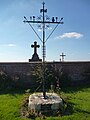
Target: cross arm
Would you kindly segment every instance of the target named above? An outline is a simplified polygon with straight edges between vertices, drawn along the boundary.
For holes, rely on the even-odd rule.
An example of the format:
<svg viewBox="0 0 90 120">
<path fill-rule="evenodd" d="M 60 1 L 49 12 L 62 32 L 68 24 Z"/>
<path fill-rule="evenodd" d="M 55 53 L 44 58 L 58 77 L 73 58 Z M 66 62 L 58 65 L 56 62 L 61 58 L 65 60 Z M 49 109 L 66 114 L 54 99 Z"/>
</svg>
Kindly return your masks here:
<svg viewBox="0 0 90 120">
<path fill-rule="evenodd" d="M 22 22 L 27 23 L 44 23 L 57 24 L 64 24 L 64 22 L 56 22 L 44 21 L 45 22 L 41 21 L 29 21 L 25 20 Z"/>
<path fill-rule="evenodd" d="M 38 49 L 40 46 L 41 45 L 37 45 Z"/>
<path fill-rule="evenodd" d="M 35 45 L 31 45 L 32 49 L 34 46 Z"/>
</svg>

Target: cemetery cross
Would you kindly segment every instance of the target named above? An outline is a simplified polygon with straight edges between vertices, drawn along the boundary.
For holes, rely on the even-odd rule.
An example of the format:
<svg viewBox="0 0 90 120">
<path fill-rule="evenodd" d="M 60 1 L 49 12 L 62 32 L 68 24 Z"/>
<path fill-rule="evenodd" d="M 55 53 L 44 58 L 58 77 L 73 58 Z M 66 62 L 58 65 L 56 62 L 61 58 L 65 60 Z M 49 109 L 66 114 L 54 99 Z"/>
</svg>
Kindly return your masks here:
<svg viewBox="0 0 90 120">
<path fill-rule="evenodd" d="M 47 13 L 47 8 L 46 10 L 44 6 L 45 4 L 43 1 L 42 5 L 43 3 L 43 7 L 44 8 L 40 9 L 40 13 L 41 13 L 43 14 L 39 16 L 37 21 L 35 18 L 35 16 L 30 16 L 30 20 L 26 20 L 28 19 L 24 16 L 24 19 L 26 19 L 22 22 L 27 23 L 28 23 L 38 38 L 39 38 L 43 45 L 42 44 L 43 50 L 43 54 L 42 52 L 43 56 L 42 54 L 43 58 L 43 63 L 42 61 L 43 65 L 43 95 L 44 99 L 46 99 L 46 95 L 45 84 L 45 56 L 46 58 L 45 53 L 46 55 L 45 51 L 46 53 L 45 49 L 45 45 L 46 41 L 47 41 L 58 26 L 59 24 L 63 24 L 62 19 L 64 18 L 61 18 L 58 22 L 58 17 L 52 17 L 51 21 L 50 18 L 46 15 L 44 14 Z M 45 29 L 49 27 L 49 24 L 56 24 L 56 25 L 47 38 L 45 40 Z M 42 29 L 42 38 L 40 37 L 32 25 L 30 24 L 34 23 L 33 24 L 37 23 L 39 28 Z"/>
</svg>

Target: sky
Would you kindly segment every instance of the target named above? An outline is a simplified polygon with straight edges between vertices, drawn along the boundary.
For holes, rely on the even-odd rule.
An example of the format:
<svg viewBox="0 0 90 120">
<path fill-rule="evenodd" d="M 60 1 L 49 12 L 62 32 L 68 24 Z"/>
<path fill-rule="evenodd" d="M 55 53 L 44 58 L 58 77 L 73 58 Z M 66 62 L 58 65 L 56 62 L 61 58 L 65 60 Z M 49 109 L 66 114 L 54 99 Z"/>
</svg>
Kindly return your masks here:
<svg viewBox="0 0 90 120">
<path fill-rule="evenodd" d="M 28 20 L 30 20 L 30 16 L 35 16 L 35 20 L 37 20 L 38 16 L 43 15 L 40 13 L 40 9 L 42 9 L 42 2 L 44 1 L 45 3 L 45 9 L 47 9 L 47 13 L 45 13 L 45 16 L 47 16 L 51 19 L 49 20 L 52 21 L 52 17 L 58 17 L 58 22 L 63 16 L 63 20 L 64 24 L 60 24 L 50 37 L 45 44 L 46 46 L 46 56 L 45 60 L 48 61 L 60 61 L 60 56 L 62 52 L 66 55 L 64 60 L 67 61 L 90 61 L 90 0 L 4 0 L 0 0 L 0 62 L 28 62 L 28 59 L 31 59 L 33 52 L 33 48 L 31 48 L 31 46 L 36 40 L 38 45 L 40 45 L 40 48 L 38 48 L 38 53 L 40 58 L 42 58 L 42 43 L 35 34 L 31 28 L 28 23 L 24 23 L 24 17 L 25 15 Z M 52 31 L 56 25 L 55 24 L 51 24 L 50 23 L 49 28 L 45 29 L 45 38 L 49 37 L 48 36 Z M 42 30 L 38 28 L 38 24 L 31 24 L 40 37 L 42 38 Z"/>
</svg>

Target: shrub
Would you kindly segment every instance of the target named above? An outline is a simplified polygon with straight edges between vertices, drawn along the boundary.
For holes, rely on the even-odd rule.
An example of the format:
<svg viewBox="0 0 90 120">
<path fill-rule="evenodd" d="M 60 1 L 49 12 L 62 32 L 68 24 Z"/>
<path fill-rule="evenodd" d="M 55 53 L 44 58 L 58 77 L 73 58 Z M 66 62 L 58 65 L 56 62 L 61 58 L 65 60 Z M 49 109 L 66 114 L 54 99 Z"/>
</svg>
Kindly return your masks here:
<svg viewBox="0 0 90 120">
<path fill-rule="evenodd" d="M 0 90 L 8 90 L 12 88 L 13 88 L 14 84 L 13 80 L 5 73 L 1 71 L 0 72 Z"/>
<path fill-rule="evenodd" d="M 53 65 L 46 65 L 45 68 L 45 77 L 44 75 L 45 79 L 45 87 L 47 91 L 51 89 L 51 85 L 52 85 L 54 90 L 56 90 L 57 89 L 57 85 L 59 89 L 60 86 L 60 88 L 65 87 L 67 87 L 71 85 L 71 79 L 68 74 L 63 71 L 62 67 L 58 68 L 54 68 L 56 67 Z M 36 84 L 39 83 L 38 85 L 41 86 L 37 88 L 42 89 L 41 87 L 43 83 L 42 80 L 43 82 L 42 73 L 42 67 L 38 65 L 36 65 L 33 69 L 32 76 L 33 74 L 33 78 L 36 82 Z M 58 81 L 59 85 L 59 86 L 57 84 Z"/>
</svg>

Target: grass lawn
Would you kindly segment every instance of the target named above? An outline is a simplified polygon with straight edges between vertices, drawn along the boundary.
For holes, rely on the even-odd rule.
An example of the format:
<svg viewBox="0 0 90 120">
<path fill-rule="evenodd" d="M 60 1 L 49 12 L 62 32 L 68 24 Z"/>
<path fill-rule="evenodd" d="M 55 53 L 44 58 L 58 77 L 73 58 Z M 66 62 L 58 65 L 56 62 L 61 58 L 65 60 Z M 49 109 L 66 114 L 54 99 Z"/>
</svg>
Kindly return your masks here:
<svg viewBox="0 0 90 120">
<path fill-rule="evenodd" d="M 80 88 L 68 88 L 63 90 L 63 92 L 61 92 L 61 95 L 67 96 L 68 100 L 68 101 L 72 106 L 72 114 L 63 116 L 64 117 L 49 117 L 45 119 L 48 120 L 90 120 L 90 87 L 85 87 L 87 88 L 78 87 Z M 29 119 L 21 118 L 20 115 L 19 111 L 21 103 L 24 97 L 24 93 L 20 93 L 13 91 L 5 93 L 4 92 L 0 92 L 0 120 L 31 120 Z M 38 120 L 41 118 L 36 118 L 36 120 Z"/>
</svg>

